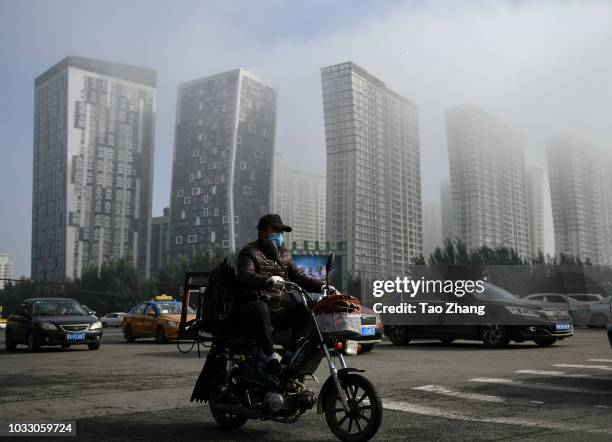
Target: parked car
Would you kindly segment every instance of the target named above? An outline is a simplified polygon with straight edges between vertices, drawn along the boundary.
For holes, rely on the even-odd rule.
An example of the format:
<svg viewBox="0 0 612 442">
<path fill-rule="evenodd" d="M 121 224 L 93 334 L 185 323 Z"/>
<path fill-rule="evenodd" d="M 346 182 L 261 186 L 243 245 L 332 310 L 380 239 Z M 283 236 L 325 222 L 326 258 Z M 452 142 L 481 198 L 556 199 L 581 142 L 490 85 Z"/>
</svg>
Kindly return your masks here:
<svg viewBox="0 0 612 442">
<path fill-rule="evenodd" d="M 577 301 L 582 302 L 600 302 L 605 300 L 606 299 L 603 295 L 599 294 L 595 294 L 575 293 L 570 293 L 572 294 L 567 294 L 568 297 Z"/>
<path fill-rule="evenodd" d="M 121 325 L 126 341 L 131 342 L 138 338 L 154 337 L 157 343 L 164 343 L 171 339 L 177 339 L 181 314 L 182 302 L 175 301 L 171 296 L 161 295 L 153 298 L 152 300 L 140 303 L 133 307 L 123 318 Z M 187 320 L 195 319 L 195 311 L 189 306 Z"/>
<path fill-rule="evenodd" d="M 555 308 L 561 310 L 568 311 L 573 321 L 574 325 L 581 326 L 590 326 L 593 314 L 589 303 L 575 300 L 568 295 L 557 293 L 536 293 L 525 296 L 521 299 L 545 309 Z"/>
<path fill-rule="evenodd" d="M 361 310 L 361 338 L 354 340 L 349 340 L 339 343 L 346 354 L 366 353 L 372 351 L 377 344 L 383 341 L 383 324 L 379 314 L 376 313 L 371 309 L 362 305 Z"/>
<path fill-rule="evenodd" d="M 565 310 L 540 310 L 505 290 L 492 284 L 486 284 L 483 293 L 466 294 L 460 302 L 464 305 L 482 305 L 492 314 L 488 317 L 495 318 L 496 322 L 486 325 L 482 323 L 476 324 L 457 323 L 447 315 L 442 314 L 418 325 L 405 325 L 399 324 L 393 325 L 383 316 L 385 334 L 394 345 L 407 345 L 412 339 L 437 339 L 447 344 L 457 339 L 480 340 L 489 348 L 502 348 L 507 347 L 510 341 L 522 342 L 531 340 L 540 346 L 549 346 L 560 340 L 573 336 L 573 324 L 569 313 Z M 443 303 L 442 299 L 437 301 Z"/>
<path fill-rule="evenodd" d="M 25 344 L 30 352 L 37 352 L 41 346 L 60 346 L 65 348 L 75 345 L 87 345 L 90 350 L 95 350 L 100 347 L 102 336 L 102 325 L 97 318 L 88 313 L 78 301 L 68 298 L 34 298 L 25 300 L 7 320 L 5 343 L 7 351 L 14 350 L 17 345 Z"/>
<path fill-rule="evenodd" d="M 598 302 L 589 303 L 590 308 L 591 312 L 591 317 L 588 326 L 590 327 L 605 328 L 607 324 L 612 323 L 612 315 L 611 308 L 610 299 L 609 299 Z"/>
<path fill-rule="evenodd" d="M 112 313 L 109 313 L 101 317 L 100 320 L 104 328 L 109 327 L 120 327 L 124 317 L 125 313 L 121 312 L 116 312 Z"/>
<path fill-rule="evenodd" d="M 608 323 L 612 322 L 612 314 L 610 307 L 611 297 L 606 297 L 600 294 L 590 294 L 579 293 L 575 294 L 567 294 L 568 297 L 577 301 L 588 302 L 591 311 L 591 315 L 587 325 L 590 327 L 605 327 Z"/>
</svg>

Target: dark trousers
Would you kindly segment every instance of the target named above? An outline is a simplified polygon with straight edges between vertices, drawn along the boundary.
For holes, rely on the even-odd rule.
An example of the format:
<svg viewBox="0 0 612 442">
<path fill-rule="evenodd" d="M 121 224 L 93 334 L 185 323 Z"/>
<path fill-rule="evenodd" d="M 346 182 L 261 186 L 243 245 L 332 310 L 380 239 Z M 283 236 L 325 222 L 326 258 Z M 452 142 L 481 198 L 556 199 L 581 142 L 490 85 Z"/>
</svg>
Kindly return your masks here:
<svg viewBox="0 0 612 442">
<path fill-rule="evenodd" d="M 271 355 L 274 351 L 274 346 L 272 338 L 272 326 L 276 332 L 292 328 L 292 343 L 302 336 L 310 336 L 313 328 L 312 321 L 312 317 L 306 308 L 300 303 L 294 303 L 279 311 L 271 312 L 266 303 L 260 300 L 245 303 L 241 308 L 237 316 L 240 326 L 247 336 L 253 338 L 266 355 Z"/>
</svg>

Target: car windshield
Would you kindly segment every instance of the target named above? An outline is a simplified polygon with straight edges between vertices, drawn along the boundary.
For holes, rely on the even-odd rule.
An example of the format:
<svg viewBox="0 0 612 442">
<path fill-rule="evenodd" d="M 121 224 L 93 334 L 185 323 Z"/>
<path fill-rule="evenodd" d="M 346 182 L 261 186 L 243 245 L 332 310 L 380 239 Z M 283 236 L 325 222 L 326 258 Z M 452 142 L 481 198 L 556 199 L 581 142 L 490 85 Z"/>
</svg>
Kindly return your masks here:
<svg viewBox="0 0 612 442">
<path fill-rule="evenodd" d="M 182 302 L 177 302 L 161 303 L 159 301 L 156 305 L 160 314 L 181 314 Z M 188 306 L 188 314 L 195 314 L 195 311 Z"/>
<path fill-rule="evenodd" d="M 88 315 L 88 313 L 77 301 L 71 300 L 39 300 L 33 302 L 33 314 L 40 316 L 75 316 Z"/>
<path fill-rule="evenodd" d="M 518 299 L 516 296 L 505 290 L 492 284 L 486 284 L 485 289 L 482 293 L 474 292 L 473 294 L 476 299 L 483 300 L 504 300 L 515 301 Z"/>
</svg>

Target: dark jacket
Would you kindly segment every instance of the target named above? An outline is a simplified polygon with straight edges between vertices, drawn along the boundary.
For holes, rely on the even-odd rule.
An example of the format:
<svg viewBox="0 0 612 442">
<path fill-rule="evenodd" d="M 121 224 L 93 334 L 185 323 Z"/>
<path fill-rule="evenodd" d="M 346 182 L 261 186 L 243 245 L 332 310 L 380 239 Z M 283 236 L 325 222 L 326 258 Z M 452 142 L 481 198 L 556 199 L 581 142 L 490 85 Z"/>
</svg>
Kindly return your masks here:
<svg viewBox="0 0 612 442">
<path fill-rule="evenodd" d="M 278 249 L 280 264 L 266 256 L 261 246 L 260 240 L 257 240 L 244 247 L 239 253 L 237 273 L 238 281 L 241 287 L 237 297 L 239 302 L 249 302 L 258 299 L 265 286 L 266 280 L 271 276 L 279 276 L 286 280 L 296 283 L 309 292 L 320 292 L 324 283 L 317 279 L 308 276 L 298 267 L 294 263 L 290 253 L 283 248 Z"/>
</svg>

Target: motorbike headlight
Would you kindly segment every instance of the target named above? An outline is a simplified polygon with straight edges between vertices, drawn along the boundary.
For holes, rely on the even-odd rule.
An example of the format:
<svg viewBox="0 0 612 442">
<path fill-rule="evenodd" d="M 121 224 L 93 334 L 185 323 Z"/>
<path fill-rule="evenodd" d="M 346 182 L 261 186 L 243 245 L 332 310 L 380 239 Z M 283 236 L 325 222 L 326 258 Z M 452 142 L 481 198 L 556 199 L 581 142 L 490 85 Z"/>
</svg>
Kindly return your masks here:
<svg viewBox="0 0 612 442">
<path fill-rule="evenodd" d="M 179 325 L 179 323 L 175 321 L 167 321 L 166 323 L 167 327 L 172 328 L 177 328 Z"/>
<path fill-rule="evenodd" d="M 97 321 L 89 325 L 89 330 L 97 330 L 102 328 L 102 325 L 100 321 Z"/>
<path fill-rule="evenodd" d="M 514 315 L 527 316 L 536 317 L 540 317 L 540 314 L 535 310 L 522 307 L 510 306 L 505 306 L 505 307 L 510 313 Z"/>
<path fill-rule="evenodd" d="M 53 331 L 51 330 L 57 330 L 57 326 L 51 323 L 41 323 L 39 327 L 43 330 Z"/>
</svg>

